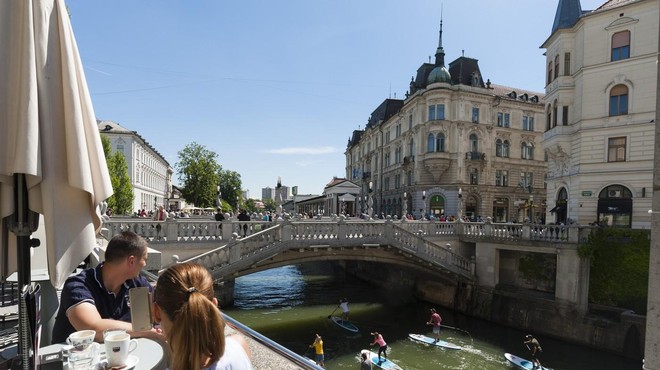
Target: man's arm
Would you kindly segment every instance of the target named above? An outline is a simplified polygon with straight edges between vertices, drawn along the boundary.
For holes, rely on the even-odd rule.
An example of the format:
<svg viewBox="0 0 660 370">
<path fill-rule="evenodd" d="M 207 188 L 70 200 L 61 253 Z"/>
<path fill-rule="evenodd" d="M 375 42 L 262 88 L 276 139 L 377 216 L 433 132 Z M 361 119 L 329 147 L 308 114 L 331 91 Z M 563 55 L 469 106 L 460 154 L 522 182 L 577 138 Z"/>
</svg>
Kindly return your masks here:
<svg viewBox="0 0 660 370">
<path fill-rule="evenodd" d="M 154 339 L 162 338 L 162 330 L 153 329 L 146 331 L 132 331 L 132 323 L 119 320 L 101 318 L 96 306 L 89 302 L 83 302 L 70 308 L 67 312 L 67 316 L 75 331 L 89 329 L 96 331 L 95 341 L 99 342 L 103 342 L 103 331 L 107 329 L 124 329 L 133 337 L 146 337 Z"/>
</svg>

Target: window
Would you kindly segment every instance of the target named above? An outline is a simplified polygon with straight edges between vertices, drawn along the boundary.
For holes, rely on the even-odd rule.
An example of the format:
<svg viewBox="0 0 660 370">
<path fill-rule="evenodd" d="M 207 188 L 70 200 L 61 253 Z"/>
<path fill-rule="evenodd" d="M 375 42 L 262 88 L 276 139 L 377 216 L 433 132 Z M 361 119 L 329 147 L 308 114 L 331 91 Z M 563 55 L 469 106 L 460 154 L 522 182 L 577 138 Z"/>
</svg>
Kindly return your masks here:
<svg viewBox="0 0 660 370">
<path fill-rule="evenodd" d="M 551 60 L 548 65 L 547 72 L 547 81 L 546 85 L 548 85 L 552 82 L 553 78 L 552 79 L 553 73 L 553 64 Z"/>
<path fill-rule="evenodd" d="M 473 107 L 472 110 L 472 122 L 475 123 L 479 123 L 479 108 L 477 107 Z"/>
<path fill-rule="evenodd" d="M 533 173 L 531 172 L 521 172 L 521 176 L 519 185 L 521 188 L 528 189 L 533 189 Z"/>
<path fill-rule="evenodd" d="M 611 60 L 616 61 L 630 58 L 630 31 L 622 31 L 615 33 L 612 37 L 612 41 Z"/>
<path fill-rule="evenodd" d="M 394 163 L 397 164 L 401 162 L 402 158 L 402 149 L 401 147 L 397 147 L 395 150 L 395 159 Z"/>
<path fill-rule="evenodd" d="M 444 120 L 445 118 L 445 108 L 444 104 L 439 104 L 437 105 L 430 105 L 429 108 L 429 112 L 428 119 L 429 121 L 436 120 Z"/>
<path fill-rule="evenodd" d="M 401 176 L 400 174 L 396 174 L 395 177 L 395 189 L 399 189 L 401 186 Z"/>
<path fill-rule="evenodd" d="M 620 162 L 626 160 L 626 137 L 618 137 L 614 138 L 608 138 L 608 162 Z"/>
<path fill-rule="evenodd" d="M 408 128 L 409 130 L 412 129 L 413 121 L 413 116 L 411 113 L 409 116 L 408 124 Z"/>
<path fill-rule="evenodd" d="M 413 182 L 413 176 L 412 171 L 408 171 L 407 174 L 407 184 L 408 186 L 412 186 Z"/>
<path fill-rule="evenodd" d="M 552 127 L 556 127 L 557 125 L 557 121 L 558 117 L 557 116 L 558 111 L 557 100 L 555 100 L 553 104 L 552 117 Z"/>
<path fill-rule="evenodd" d="M 428 135 L 427 148 L 427 152 L 430 153 L 435 151 L 435 138 L 434 134 L 430 134 Z"/>
<path fill-rule="evenodd" d="M 563 126 L 567 126 L 568 124 L 568 111 L 569 107 L 567 106 L 563 106 L 562 119 L 562 124 Z"/>
<path fill-rule="evenodd" d="M 552 107 L 548 106 L 546 114 L 547 119 L 546 122 L 546 131 L 549 131 L 551 128 L 552 130 L 552 121 L 551 108 Z"/>
<path fill-rule="evenodd" d="M 412 157 L 414 157 L 415 153 L 414 152 L 414 141 L 412 140 L 410 140 L 409 145 L 409 152 L 408 154 Z"/>
<path fill-rule="evenodd" d="M 502 157 L 508 158 L 510 154 L 509 155 L 510 150 L 509 149 L 510 147 L 509 142 L 508 140 L 504 140 L 502 147 Z"/>
<path fill-rule="evenodd" d="M 478 169 L 476 168 L 471 168 L 470 171 L 470 184 L 473 185 L 478 185 Z"/>
<path fill-rule="evenodd" d="M 443 133 L 439 133 L 437 136 L 436 141 L 436 151 L 441 152 L 445 152 L 445 136 Z"/>
<path fill-rule="evenodd" d="M 522 119 L 522 129 L 525 131 L 534 131 L 534 117 L 530 115 L 523 114 Z"/>
<path fill-rule="evenodd" d="M 386 144 L 390 142 L 390 132 L 388 129 L 385 134 L 385 142 Z"/>
<path fill-rule="evenodd" d="M 122 144 L 117 144 L 116 149 L 116 151 L 122 153 L 123 156 L 124 154 L 124 145 Z"/>
<path fill-rule="evenodd" d="M 611 116 L 624 115 L 628 114 L 628 90 L 627 86 L 623 85 L 616 85 L 611 89 L 610 94 L 610 100 L 609 115 Z"/>
<path fill-rule="evenodd" d="M 497 139 L 496 142 L 496 157 L 502 157 L 502 141 L 501 139 Z"/>
<path fill-rule="evenodd" d="M 507 113 L 498 112 L 497 117 L 497 126 L 500 127 L 507 127 L 508 129 L 510 122 L 510 115 L 511 114 Z"/>
<path fill-rule="evenodd" d="M 390 189 L 390 178 L 388 177 L 387 176 L 384 180 L 384 190 L 386 190 L 386 191 Z"/>
<path fill-rule="evenodd" d="M 522 142 L 521 147 L 521 158 L 530 160 L 534 159 L 534 148 L 532 143 L 530 143 Z"/>
<path fill-rule="evenodd" d="M 495 184 L 496 186 L 507 187 L 509 183 L 508 178 L 508 171 L 506 170 L 496 170 L 496 179 Z"/>
<path fill-rule="evenodd" d="M 395 138 L 397 138 L 401 136 L 401 123 L 400 123 L 396 125 L 395 130 Z"/>
<path fill-rule="evenodd" d="M 390 154 L 389 152 L 384 155 L 384 166 L 386 167 L 390 166 Z"/>
<path fill-rule="evenodd" d="M 555 79 L 558 78 L 559 72 L 559 57 L 558 53 L 555 57 L 554 62 L 554 77 Z"/>
<path fill-rule="evenodd" d="M 571 74 L 571 67 L 570 65 L 571 61 L 571 54 L 568 52 L 567 51 L 564 55 L 564 76 L 570 76 Z"/>
<path fill-rule="evenodd" d="M 510 114 L 508 113 L 504 113 L 504 127 L 507 128 L 510 126 Z"/>
<path fill-rule="evenodd" d="M 478 138 L 476 134 L 472 134 L 469 136 L 470 144 L 470 149 L 472 153 L 478 152 Z"/>
</svg>

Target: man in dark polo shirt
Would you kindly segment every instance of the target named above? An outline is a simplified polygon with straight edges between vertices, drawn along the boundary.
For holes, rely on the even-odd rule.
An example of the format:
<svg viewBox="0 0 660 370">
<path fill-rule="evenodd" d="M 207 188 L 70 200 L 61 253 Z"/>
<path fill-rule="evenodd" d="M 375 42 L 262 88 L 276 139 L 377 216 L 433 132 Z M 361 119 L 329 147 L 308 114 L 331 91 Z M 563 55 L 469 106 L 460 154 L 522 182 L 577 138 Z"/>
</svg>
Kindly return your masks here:
<svg viewBox="0 0 660 370">
<path fill-rule="evenodd" d="M 104 329 L 121 328 L 127 330 L 133 337 L 157 337 L 161 334 L 155 330 L 140 332 L 133 332 L 128 301 L 128 292 L 130 288 L 144 286 L 151 287 L 145 277 L 139 275 L 142 268 L 147 264 L 147 243 L 143 238 L 132 232 L 125 231 L 112 238 L 106 249 L 104 262 L 95 268 L 84 270 L 79 274 L 68 278 L 64 285 L 61 296 L 59 309 L 54 326 L 52 339 L 55 344 L 65 342 L 68 336 L 75 331 L 89 329 L 97 331 L 95 340 L 102 341 Z"/>
</svg>

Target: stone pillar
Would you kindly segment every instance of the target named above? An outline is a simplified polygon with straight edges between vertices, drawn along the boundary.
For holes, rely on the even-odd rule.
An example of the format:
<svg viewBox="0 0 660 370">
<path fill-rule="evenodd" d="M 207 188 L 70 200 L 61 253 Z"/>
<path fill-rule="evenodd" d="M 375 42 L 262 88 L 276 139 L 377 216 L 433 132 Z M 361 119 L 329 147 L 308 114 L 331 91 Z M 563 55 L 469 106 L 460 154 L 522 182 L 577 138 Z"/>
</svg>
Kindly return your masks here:
<svg viewBox="0 0 660 370">
<path fill-rule="evenodd" d="M 177 221 L 174 219 L 169 219 L 167 220 L 166 220 L 164 225 L 165 231 L 165 235 L 168 242 L 176 242 L 178 239 L 178 232 Z"/>
</svg>

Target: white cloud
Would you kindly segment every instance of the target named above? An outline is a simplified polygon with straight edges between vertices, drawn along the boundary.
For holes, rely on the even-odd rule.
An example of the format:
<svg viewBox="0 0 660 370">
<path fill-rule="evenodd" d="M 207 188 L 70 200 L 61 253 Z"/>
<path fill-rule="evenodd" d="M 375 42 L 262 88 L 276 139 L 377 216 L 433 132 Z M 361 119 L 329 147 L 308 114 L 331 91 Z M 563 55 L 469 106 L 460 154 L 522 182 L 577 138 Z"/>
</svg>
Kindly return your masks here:
<svg viewBox="0 0 660 370">
<path fill-rule="evenodd" d="M 266 153 L 276 154 L 293 155 L 301 154 L 312 155 L 319 155 L 335 153 L 338 151 L 334 147 L 328 146 L 324 147 L 292 147 L 276 149 L 266 150 Z"/>
</svg>

